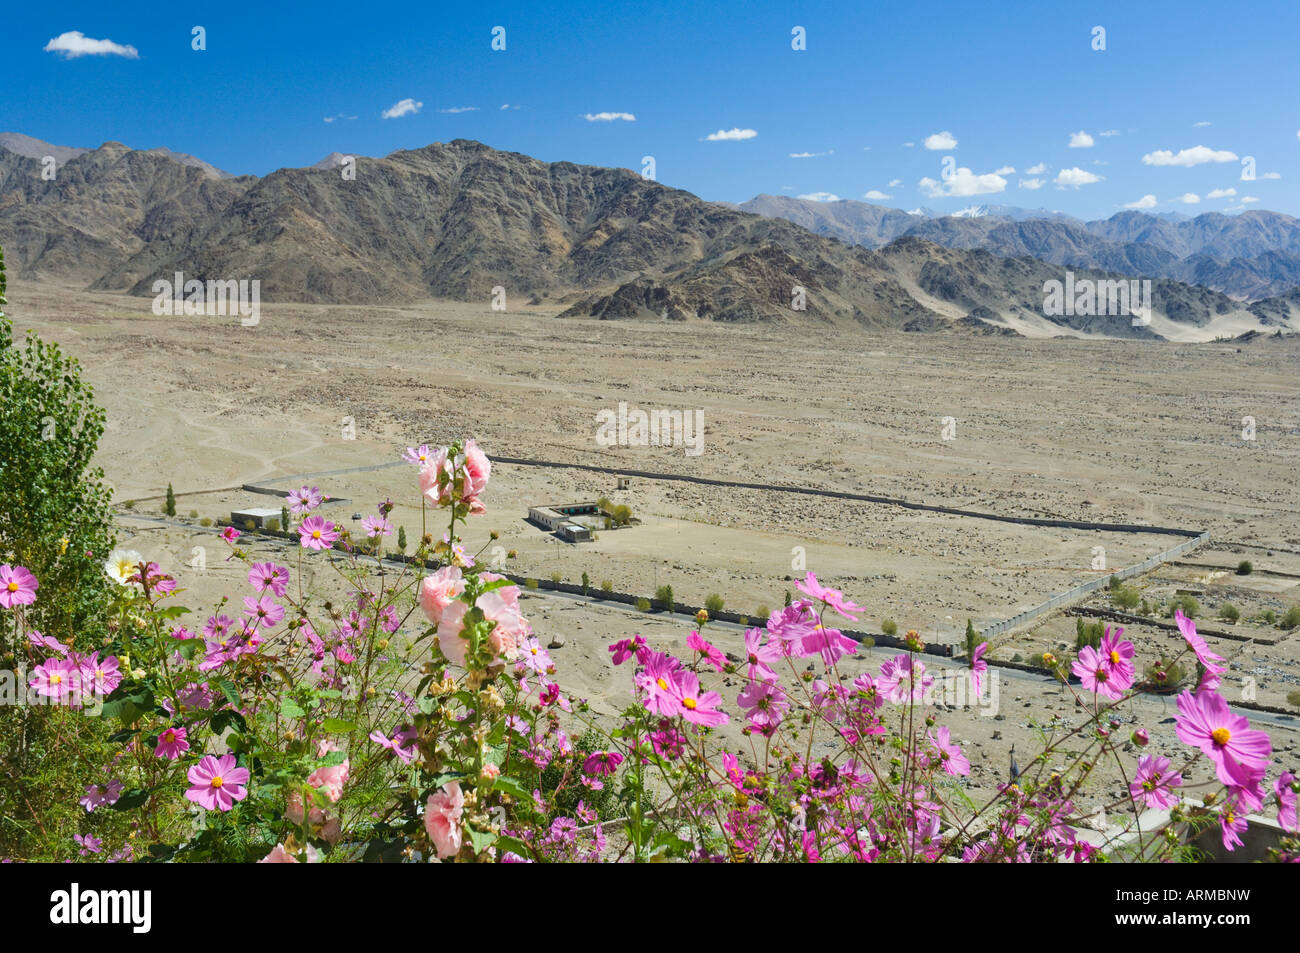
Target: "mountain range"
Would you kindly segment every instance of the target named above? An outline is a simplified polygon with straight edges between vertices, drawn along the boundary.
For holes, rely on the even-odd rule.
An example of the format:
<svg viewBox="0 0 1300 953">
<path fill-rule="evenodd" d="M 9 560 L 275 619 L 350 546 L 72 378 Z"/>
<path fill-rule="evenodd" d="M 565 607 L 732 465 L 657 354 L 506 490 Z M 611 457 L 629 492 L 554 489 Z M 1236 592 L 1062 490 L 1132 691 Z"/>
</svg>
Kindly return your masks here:
<svg viewBox="0 0 1300 953">
<path fill-rule="evenodd" d="M 1194 223 L 1122 215 L 1090 226 L 1110 228 L 1104 235 L 1066 218 L 1016 220 L 1007 214 L 930 218 L 861 203 L 809 203 L 763 196 L 737 209 L 650 181 L 629 170 L 546 162 L 463 139 L 356 161 L 341 169 L 338 152 L 309 167 L 238 178 L 171 150 L 133 150 L 113 141 L 91 150 L 65 150 L 12 134 L 0 135 L 0 241 L 13 276 L 152 297 L 154 282 L 180 272 L 190 279 L 259 279 L 263 300 L 334 303 L 413 302 L 434 298 L 487 301 L 501 287 L 509 305 L 546 303 L 563 307 L 562 316 L 814 324 L 1044 336 L 1059 334 L 1198 340 L 1300 326 L 1300 295 L 1290 293 L 1248 303 L 1206 286 L 1163 277 L 1153 269 L 1178 256 L 1153 237 L 1227 267 L 1202 249 L 1223 247 L 1210 227 L 1178 231 Z M 1044 289 L 1065 277 L 1063 263 L 1075 269 L 1074 281 L 1152 277 L 1152 321 L 1135 324 L 1128 314 L 1045 315 Z M 1095 266 L 1034 257 L 998 230 L 1006 228 L 1031 234 L 1063 228 L 1079 248 L 1132 248 Z M 1239 231 L 1251 261 L 1291 255 L 1286 223 L 1246 212 L 1252 225 Z M 44 179 L 41 156 L 54 155 L 58 174 Z"/>
</svg>

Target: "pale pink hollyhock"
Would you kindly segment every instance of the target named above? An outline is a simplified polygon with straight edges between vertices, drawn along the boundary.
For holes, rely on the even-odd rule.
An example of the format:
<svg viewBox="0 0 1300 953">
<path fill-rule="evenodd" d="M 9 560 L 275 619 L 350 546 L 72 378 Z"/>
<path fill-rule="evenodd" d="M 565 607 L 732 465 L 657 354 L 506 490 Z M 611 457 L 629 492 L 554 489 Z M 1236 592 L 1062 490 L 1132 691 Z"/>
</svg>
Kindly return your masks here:
<svg viewBox="0 0 1300 953">
<path fill-rule="evenodd" d="M 183 727 L 168 727 L 159 734 L 154 756 L 176 759 L 189 750 L 190 746 L 186 738 L 187 730 Z"/>
<path fill-rule="evenodd" d="M 465 445 L 463 469 L 464 477 L 463 498 L 468 499 L 478 497 L 486 487 L 490 476 L 491 465 L 487 456 L 478 446 L 474 439 L 469 439 Z"/>
<path fill-rule="evenodd" d="M 429 796 L 425 816 L 425 826 L 439 857 L 444 858 L 455 856 L 459 852 L 462 843 L 461 818 L 463 810 L 464 798 L 458 782 L 452 780 L 439 791 Z"/>
<path fill-rule="evenodd" d="M 434 451 L 427 462 L 420 469 L 417 480 L 421 492 L 432 504 L 441 506 L 451 502 L 453 496 L 450 481 L 453 475 L 452 461 L 448 458 L 448 448 L 442 447 Z"/>
<path fill-rule="evenodd" d="M 186 792 L 186 797 L 208 810 L 217 809 L 228 812 L 236 801 L 242 800 L 248 795 L 246 785 L 250 777 L 249 769 L 237 767 L 235 758 L 229 753 L 218 758 L 207 754 L 198 764 L 191 767 L 187 774 L 191 786 Z"/>
<path fill-rule="evenodd" d="M 1185 690 L 1177 699 L 1176 735 L 1185 744 L 1197 747 L 1214 762 L 1218 779 L 1227 786 L 1247 786 L 1258 782 L 1267 767 L 1271 753 L 1271 740 L 1266 732 L 1250 728 L 1247 717 L 1232 714 L 1225 699 L 1216 692 L 1203 692 L 1194 696 Z"/>
<path fill-rule="evenodd" d="M 316 788 L 321 789 L 332 803 L 337 803 L 343 792 L 343 788 L 349 778 L 349 759 L 345 758 L 340 764 L 318 768 L 308 776 L 307 783 Z M 341 750 L 330 741 L 322 741 L 318 747 L 317 758 L 323 758 L 328 754 Z"/>
<path fill-rule="evenodd" d="M 419 593 L 419 602 L 430 622 L 440 623 L 444 612 L 466 587 L 462 572 L 458 566 L 446 566 L 425 577 L 421 582 Z"/>
<path fill-rule="evenodd" d="M 3 564 L 0 568 L 0 606 L 9 609 L 34 602 L 39 584 L 34 575 L 26 567 Z"/>
<path fill-rule="evenodd" d="M 298 863 L 298 860 L 291 854 L 287 852 L 282 843 L 278 843 L 272 851 L 257 863 L 273 864 L 290 863 Z"/>
<path fill-rule="evenodd" d="M 464 602 L 457 599 L 445 609 L 438 623 L 437 636 L 439 647 L 448 660 L 457 665 L 464 666 L 468 641 L 460 637 L 463 627 L 463 620 L 470 607 Z"/>
<path fill-rule="evenodd" d="M 519 587 L 515 585 L 508 585 L 495 590 L 508 605 L 516 609 L 519 607 Z M 479 577 L 483 583 L 505 580 L 506 576 L 484 570 Z"/>
</svg>

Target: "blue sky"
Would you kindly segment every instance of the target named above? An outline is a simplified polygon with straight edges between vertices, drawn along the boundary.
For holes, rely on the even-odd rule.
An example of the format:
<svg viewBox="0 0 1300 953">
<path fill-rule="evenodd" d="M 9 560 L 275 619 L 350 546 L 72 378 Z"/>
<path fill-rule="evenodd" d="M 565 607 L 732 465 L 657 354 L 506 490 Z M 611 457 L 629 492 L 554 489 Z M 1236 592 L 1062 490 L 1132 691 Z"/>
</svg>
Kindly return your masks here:
<svg viewBox="0 0 1300 953">
<path fill-rule="evenodd" d="M 657 180 L 710 199 L 740 201 L 759 193 L 829 196 L 947 212 L 982 203 L 1053 209 L 1088 218 L 1107 217 L 1127 205 L 1189 214 L 1254 207 L 1300 214 L 1300 105 L 1295 38 L 1300 32 L 1300 4 L 1282 0 L 1229 6 L 1202 2 L 917 3 L 877 0 L 867 3 L 408 4 L 317 3 L 289 13 L 272 4 L 143 5 L 124 11 L 102 3 L 10 4 L 0 30 L 6 85 L 0 105 L 0 128 L 63 145 L 94 146 L 108 140 L 191 153 L 231 172 L 263 175 L 279 167 L 309 165 L 332 151 L 373 156 L 462 137 L 542 159 L 641 169 L 643 156 L 654 156 Z M 74 32 L 124 49 L 81 55 Z M 193 26 L 206 28 L 206 51 L 191 49 Z M 806 50 L 791 49 L 795 26 L 806 28 Z M 505 51 L 491 49 L 495 26 L 505 27 Z M 1255 178 L 1242 179 L 1245 157 L 1254 157 Z M 384 119 L 404 99 L 421 105 Z M 1105 50 L 1093 49 L 1097 26 L 1105 28 Z"/>
</svg>

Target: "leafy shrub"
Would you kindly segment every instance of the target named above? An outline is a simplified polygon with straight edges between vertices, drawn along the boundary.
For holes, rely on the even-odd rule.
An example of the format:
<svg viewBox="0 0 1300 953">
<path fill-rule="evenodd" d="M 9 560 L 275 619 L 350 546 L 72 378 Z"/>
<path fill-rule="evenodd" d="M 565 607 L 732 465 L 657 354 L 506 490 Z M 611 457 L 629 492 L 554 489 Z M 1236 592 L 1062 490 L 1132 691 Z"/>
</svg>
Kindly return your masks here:
<svg viewBox="0 0 1300 953">
<path fill-rule="evenodd" d="M 204 527 L 211 527 L 213 524 L 213 520 L 208 517 L 204 517 L 199 520 L 199 524 Z"/>
<path fill-rule="evenodd" d="M 1287 630 L 1300 626 L 1300 605 L 1293 605 L 1287 611 L 1280 620 L 1279 625 L 1280 628 Z"/>
<path fill-rule="evenodd" d="M 897 623 L 892 619 L 886 619 L 882 621 L 881 626 L 882 633 L 893 638 L 897 635 L 898 629 Z"/>
<path fill-rule="evenodd" d="M 1273 625 L 1277 623 L 1277 614 L 1271 609 L 1266 609 L 1261 613 L 1260 618 L 1263 623 L 1267 625 Z"/>
<path fill-rule="evenodd" d="M 169 517 L 176 517 L 176 500 L 172 485 L 170 482 L 167 487 L 165 499 L 164 513 Z"/>
<path fill-rule="evenodd" d="M 1163 657 L 1157 661 L 1147 666 L 1144 671 L 1145 679 L 1144 687 L 1149 691 L 1160 693 L 1170 693 L 1180 691 L 1186 679 L 1187 674 L 1181 663 L 1175 662 Z"/>
<path fill-rule="evenodd" d="M 636 609 L 642 612 L 649 612 L 651 609 L 651 604 L 650 600 L 643 597 L 636 599 L 635 606 Z"/>
<path fill-rule="evenodd" d="M 674 592 L 670 584 L 661 584 L 656 590 L 655 595 L 655 601 L 662 610 L 670 612 L 674 610 L 675 604 Z"/>
<path fill-rule="evenodd" d="M 561 572 L 557 570 L 558 571 L 553 571 L 550 575 L 550 579 L 553 583 L 558 584 L 562 581 L 563 577 Z"/>
<path fill-rule="evenodd" d="M 200 513 L 196 510 L 191 509 L 188 514 L 189 518 L 193 519 L 198 518 L 199 514 Z"/>
<path fill-rule="evenodd" d="M 1130 610 L 1138 606 L 1141 601 L 1140 591 L 1135 586 L 1127 585 L 1120 585 L 1112 588 L 1111 593 L 1111 601 L 1118 608 Z"/>
<path fill-rule="evenodd" d="M 723 610 L 725 603 L 724 599 L 720 594 L 712 593 L 706 597 L 705 606 L 710 615 L 715 615 Z"/>
<path fill-rule="evenodd" d="M 530 577 L 525 579 L 525 587 L 531 590 L 536 590 L 539 586 L 539 581 L 535 578 Z"/>
<path fill-rule="evenodd" d="M 1087 646 L 1098 648 L 1105 631 L 1105 625 L 1100 621 L 1089 623 L 1085 622 L 1083 617 L 1076 617 L 1076 640 L 1075 647 L 1077 652 Z"/>
<path fill-rule="evenodd" d="M 1218 614 L 1220 619 L 1230 623 L 1234 623 L 1238 621 L 1240 617 L 1240 611 L 1229 602 L 1225 602 L 1220 608 Z"/>
<path fill-rule="evenodd" d="M 267 529 L 272 532 L 279 532 L 281 528 L 280 521 L 276 518 L 271 518 L 267 524 Z"/>
<path fill-rule="evenodd" d="M 1239 575 L 1250 575 L 1253 571 L 1253 564 L 1248 560 L 1242 560 L 1238 565 L 1236 572 Z"/>
<path fill-rule="evenodd" d="M 1300 690 L 1289 692 L 1286 697 L 1288 704 L 1294 707 L 1300 708 Z"/>
<path fill-rule="evenodd" d="M 770 607 L 765 604 L 758 607 L 755 611 L 755 617 L 759 619 L 765 620 L 770 618 L 772 614 Z"/>
<path fill-rule="evenodd" d="M 1190 619 L 1200 616 L 1201 608 L 1196 598 L 1189 594 L 1179 594 L 1169 601 L 1166 612 L 1168 617 L 1173 617 L 1177 610 L 1181 610 L 1184 616 Z"/>
<path fill-rule="evenodd" d="M 600 586 L 602 592 L 607 594 L 614 592 L 614 584 L 612 580 L 608 579 L 602 579 Z"/>
</svg>

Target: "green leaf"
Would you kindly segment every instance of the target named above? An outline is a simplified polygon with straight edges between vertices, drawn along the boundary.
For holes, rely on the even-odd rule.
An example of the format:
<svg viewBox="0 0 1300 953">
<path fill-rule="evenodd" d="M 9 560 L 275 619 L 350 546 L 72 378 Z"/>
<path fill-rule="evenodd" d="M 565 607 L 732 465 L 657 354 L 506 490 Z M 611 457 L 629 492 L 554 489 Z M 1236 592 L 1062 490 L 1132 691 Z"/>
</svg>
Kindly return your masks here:
<svg viewBox="0 0 1300 953">
<path fill-rule="evenodd" d="M 498 837 L 490 832 L 480 831 L 468 826 L 465 829 L 468 834 L 469 840 L 476 853 L 483 851 L 494 844 Z"/>
<path fill-rule="evenodd" d="M 330 733 L 341 733 L 339 734 L 351 733 L 357 730 L 357 726 L 353 723 L 342 719 L 330 717 L 324 720 L 322 727 L 323 730 Z"/>
<path fill-rule="evenodd" d="M 291 698 L 286 697 L 281 699 L 279 711 L 282 716 L 289 719 L 294 719 L 306 716 L 306 711 Z"/>
<path fill-rule="evenodd" d="M 237 708 L 241 706 L 242 702 L 238 690 L 234 684 L 228 680 L 223 680 L 218 683 L 225 698 L 232 707 Z"/>
<path fill-rule="evenodd" d="M 507 794 L 517 799 L 531 804 L 532 800 L 531 789 L 525 787 L 522 783 L 515 779 L 507 776 L 501 775 L 495 779 L 491 789 Z"/>
<path fill-rule="evenodd" d="M 175 646 L 185 660 L 192 660 L 196 654 L 203 651 L 205 647 L 204 639 L 198 638 L 179 640 L 171 640 L 169 637 L 169 641 L 175 642 Z"/>
<path fill-rule="evenodd" d="M 153 789 L 141 789 L 137 788 L 126 791 L 111 806 L 114 810 L 123 811 L 130 810 L 142 806 L 148 801 Z"/>
</svg>

